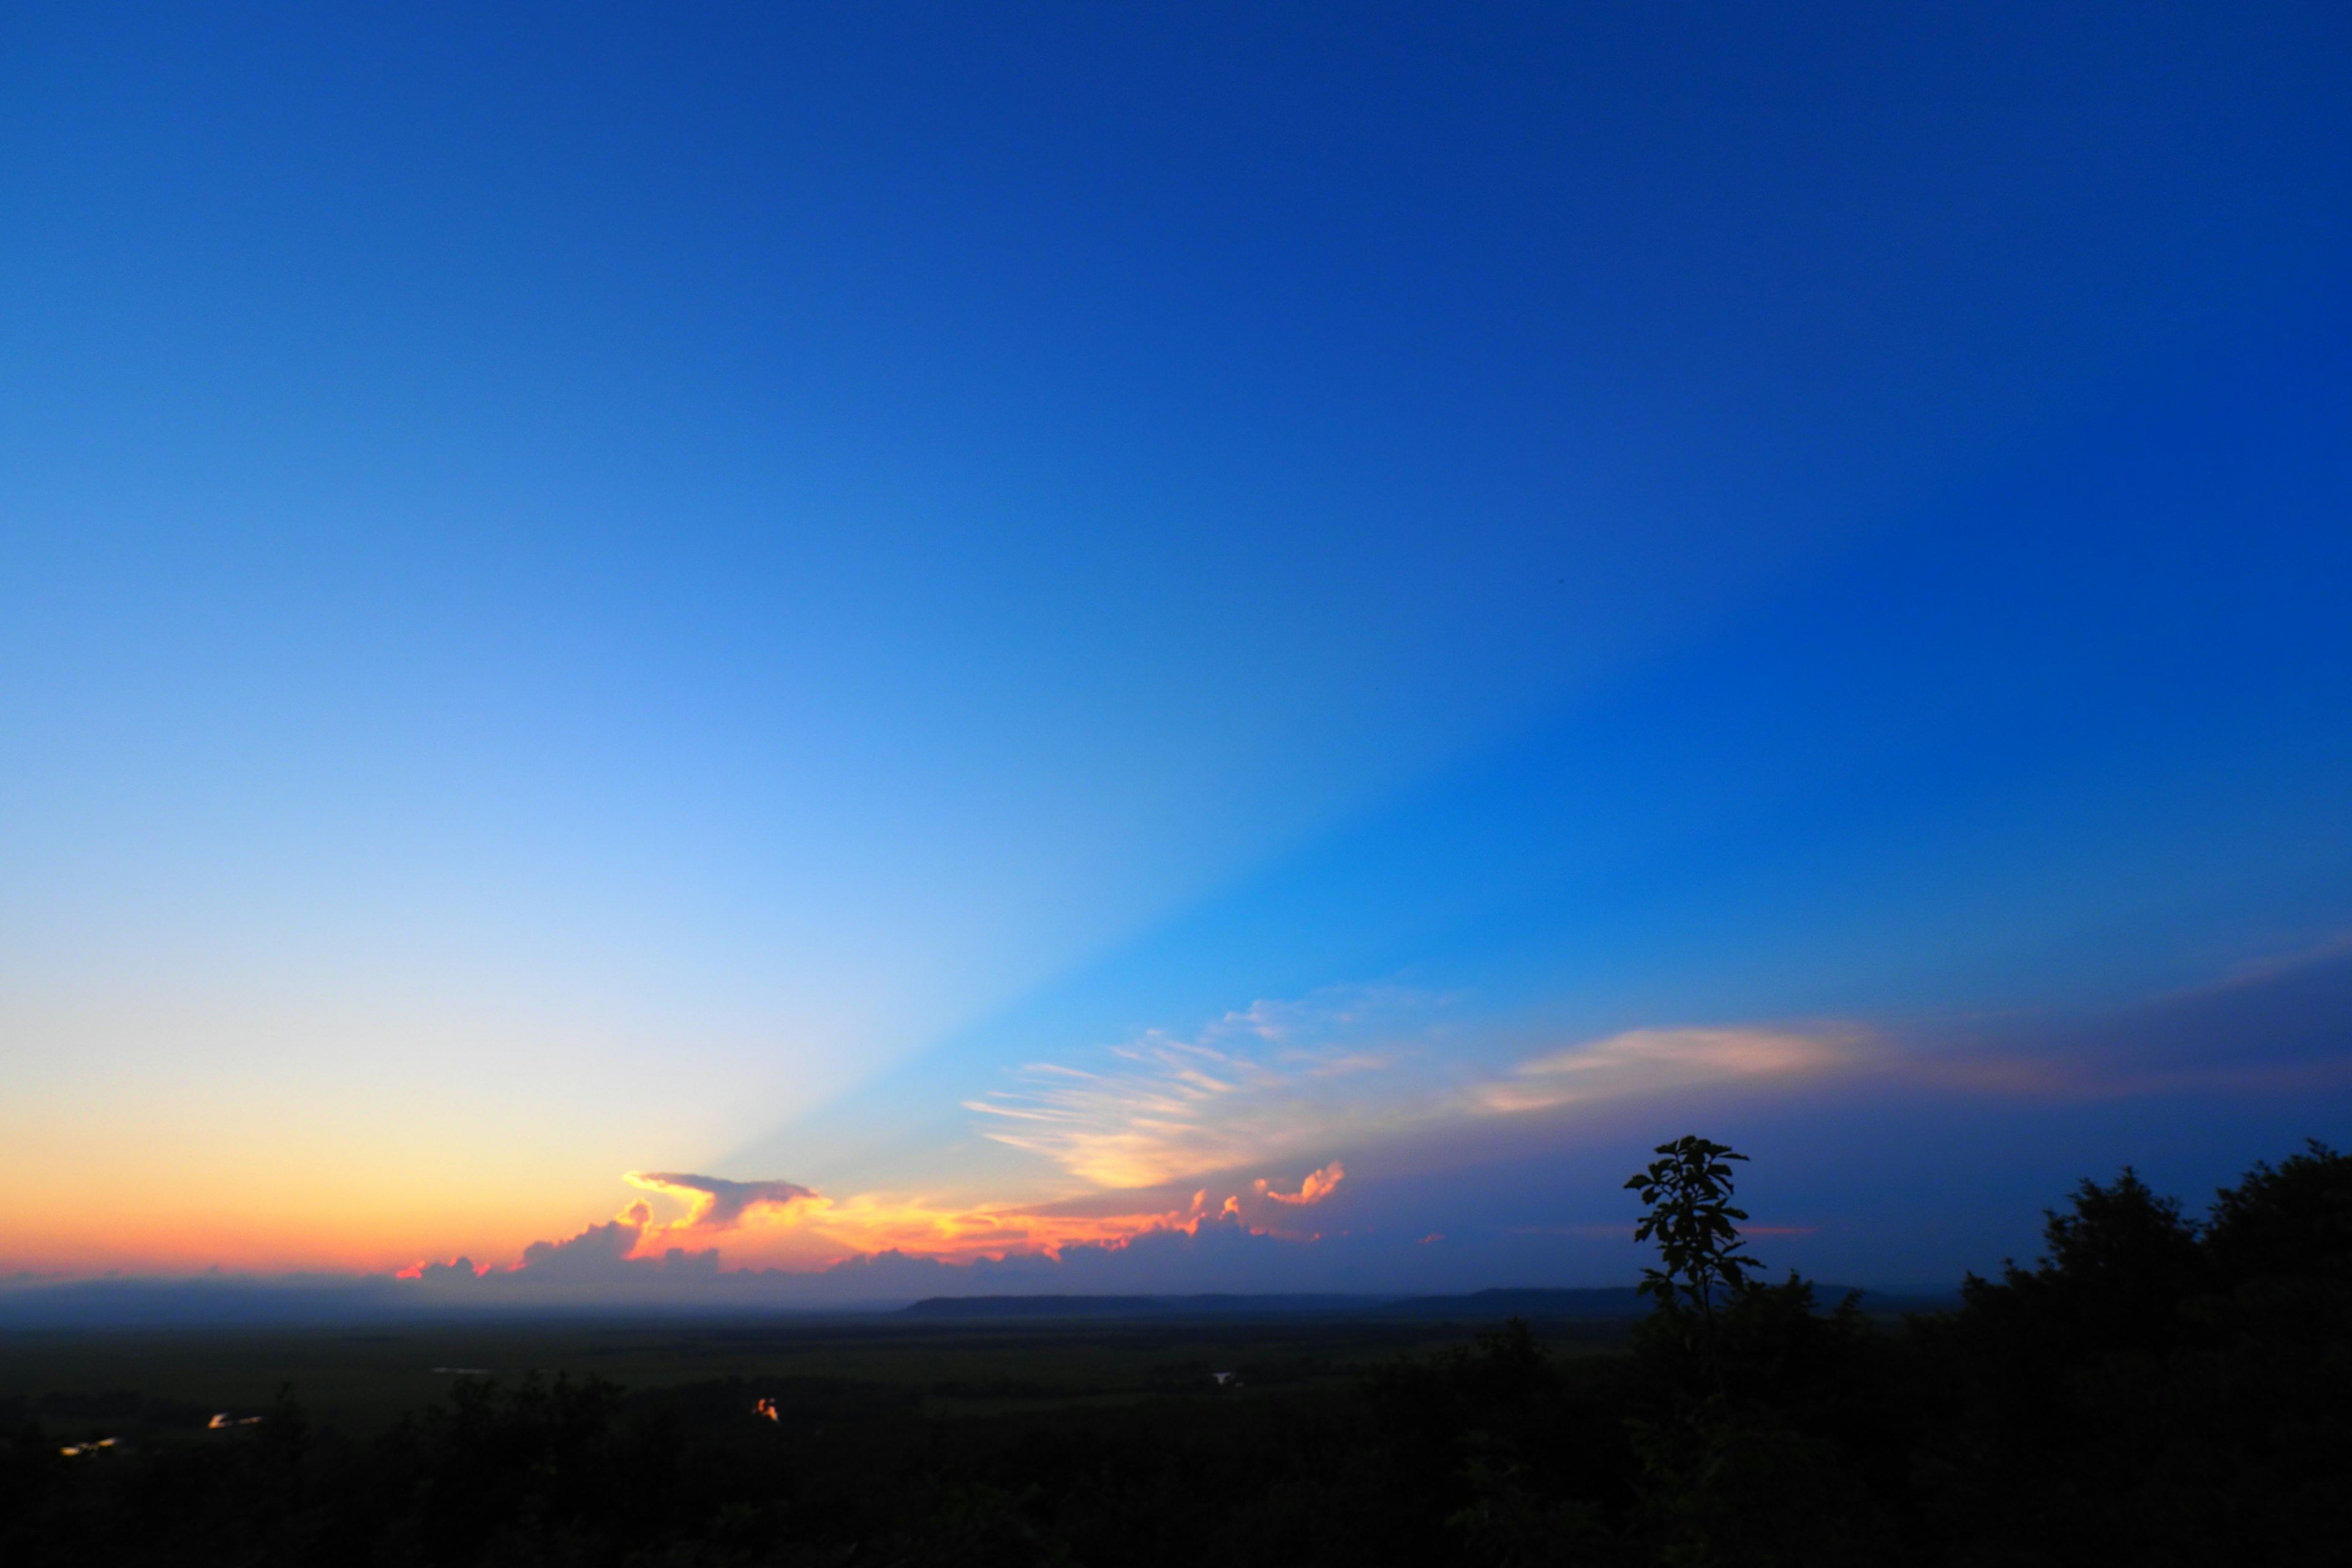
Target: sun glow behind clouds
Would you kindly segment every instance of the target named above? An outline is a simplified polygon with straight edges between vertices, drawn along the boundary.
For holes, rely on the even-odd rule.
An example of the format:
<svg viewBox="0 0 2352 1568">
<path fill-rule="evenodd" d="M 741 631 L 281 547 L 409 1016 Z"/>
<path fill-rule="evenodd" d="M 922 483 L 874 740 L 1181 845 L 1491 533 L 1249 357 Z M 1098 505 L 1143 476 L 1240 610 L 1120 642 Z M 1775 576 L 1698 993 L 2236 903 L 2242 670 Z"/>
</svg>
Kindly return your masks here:
<svg viewBox="0 0 2352 1568">
<path fill-rule="evenodd" d="M 688 1215 L 673 1228 L 721 1230 L 735 1227 L 751 1213 L 784 1208 L 816 1199 L 812 1190 L 783 1181 L 738 1182 L 690 1173 L 630 1172 L 624 1177 L 629 1184 L 647 1191 L 684 1199 L 690 1205 Z"/>
<path fill-rule="evenodd" d="M 1009 1203 L 947 1204 L 919 1196 L 864 1193 L 836 1200 L 814 1193 L 803 1201 L 761 1208 L 730 1226 L 646 1223 L 632 1257 L 655 1258 L 672 1247 L 723 1246 L 730 1262 L 793 1267 L 833 1261 L 853 1255 L 898 1251 L 913 1256 L 954 1259 L 1026 1253 L 1057 1254 L 1066 1247 L 1079 1243 L 1117 1244 L 1153 1229 L 1174 1228 L 1197 1216 L 1198 1207 L 1106 1215 L 1056 1213 Z"/>
<path fill-rule="evenodd" d="M 717 1272 L 723 1263 L 733 1268 L 822 1268 L 847 1258 L 891 1253 L 946 1262 L 1031 1256 L 1058 1258 L 1072 1246 L 1118 1251 L 1139 1238 L 1219 1226 L 1264 1237 L 1285 1234 L 1287 1213 L 1324 1202 L 1346 1177 L 1339 1162 L 1307 1174 L 1297 1194 L 1284 1194 L 1264 1178 L 1217 1199 L 1208 1187 L 1172 1206 L 1104 1214 L 1007 1204 L 950 1205 L 916 1197 L 867 1194 L 837 1200 L 785 1182 L 742 1183 L 689 1173 L 628 1174 L 630 1184 L 688 1205 L 684 1215 L 661 1221 L 644 1199 L 630 1204 L 611 1220 L 563 1239 L 535 1242 L 515 1262 L 497 1271 L 462 1258 L 445 1263 L 417 1263 L 399 1271 L 400 1279 L 435 1283 L 467 1282 L 496 1272 L 537 1280 L 589 1282 L 655 1265 Z M 730 1207 L 726 1194 L 743 1198 Z"/>
<path fill-rule="evenodd" d="M 1102 1070 L 1042 1062 L 1020 1069 L 1020 1086 L 966 1101 L 991 1140 L 1046 1157 L 1068 1174 L 1099 1189 L 1145 1188 L 1290 1158 L 1411 1117 L 1402 1096 L 1419 1056 L 1412 1047 L 1416 1020 L 1435 1000 L 1397 989 L 1323 992 L 1297 1003 L 1260 1002 L 1216 1021 L 1189 1042 L 1157 1031 L 1110 1051 Z"/>
<path fill-rule="evenodd" d="M 1505 1068 L 1467 1073 L 1428 1047 L 1436 999 L 1393 991 L 1328 993 L 1297 1003 L 1255 1003 L 1182 1041 L 1157 1032 L 1109 1051 L 1100 1069 L 1045 1062 L 1021 1069 L 1021 1087 L 967 1102 L 992 1140 L 1043 1156 L 1084 1190 L 1044 1201 L 950 1199 L 873 1191 L 836 1198 L 786 1181 L 743 1182 L 683 1173 L 630 1173 L 631 1184 L 687 1206 L 667 1222 L 635 1205 L 614 1223 L 631 1229 L 626 1258 L 643 1260 L 723 1247 L 730 1264 L 815 1268 L 851 1256 L 890 1252 L 944 1259 L 1059 1253 L 1070 1246 L 1122 1247 L 1138 1237 L 1232 1219 L 1265 1234 L 1289 1234 L 1290 1216 L 1328 1199 L 1348 1177 L 1342 1160 L 1328 1159 L 1286 1190 L 1271 1177 L 1236 1174 L 1296 1160 L 1302 1149 L 1362 1146 L 1386 1138 L 1443 1135 L 1483 1121 L 1734 1081 L 1789 1079 L 1858 1065 L 1868 1036 L 1851 1026 L 1795 1026 L 1639 1029 L 1544 1052 Z M 1122 1204 L 1116 1197 L 1205 1179 L 1187 1202 Z"/>
</svg>

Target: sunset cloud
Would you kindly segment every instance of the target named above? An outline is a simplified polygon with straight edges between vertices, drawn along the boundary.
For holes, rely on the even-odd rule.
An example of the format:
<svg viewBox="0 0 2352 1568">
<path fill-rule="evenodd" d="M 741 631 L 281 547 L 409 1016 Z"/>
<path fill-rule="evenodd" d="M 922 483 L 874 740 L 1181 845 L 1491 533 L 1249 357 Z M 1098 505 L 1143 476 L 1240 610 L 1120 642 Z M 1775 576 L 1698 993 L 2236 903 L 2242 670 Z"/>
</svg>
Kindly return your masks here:
<svg viewBox="0 0 2352 1568">
<path fill-rule="evenodd" d="M 1297 1003 L 1256 1002 L 1184 1041 L 1156 1031 L 1087 1064 L 1035 1063 L 1015 1074 L 1015 1085 L 965 1103 L 991 1140 L 1044 1156 L 1067 1174 L 1099 1189 L 1149 1188 L 1470 1123 L 1485 1117 L 1544 1111 L 1733 1081 L 1788 1079 L 1859 1065 L 1870 1040 L 1866 1031 L 1845 1024 L 1790 1024 L 1642 1028 L 1567 1045 L 1483 1068 L 1465 1062 L 1437 998 L 1402 991 L 1334 992 Z M 1313 1204 L 1339 1180 L 1336 1163 L 1293 1194 L 1256 1182 L 1255 1194 L 1280 1205 Z"/>
<path fill-rule="evenodd" d="M 1822 1071 L 1853 1063 L 1864 1037 L 1860 1030 L 1842 1026 L 1810 1029 L 1781 1027 L 1657 1028 L 1633 1030 L 1550 1052 L 1522 1062 L 1508 1078 L 1480 1086 L 1473 1098 L 1477 1108 L 1487 1112 L 1517 1113 L 1732 1079 L 1781 1078 Z"/>
<path fill-rule="evenodd" d="M 674 1173 L 630 1173 L 626 1179 L 640 1189 L 708 1196 L 709 1210 L 671 1226 L 661 1225 L 643 1199 L 566 1237 L 532 1242 L 505 1268 L 478 1268 L 467 1259 L 414 1265 L 398 1273 L 439 1295 L 490 1293 L 612 1288 L 656 1290 L 674 1288 L 697 1277 L 772 1275 L 774 1260 L 765 1250 L 781 1240 L 799 1244 L 782 1273 L 805 1279 L 861 1259 L 893 1258 L 969 1268 L 1028 1260 L 1097 1268 L 1137 1247 L 1165 1261 L 1214 1237 L 1273 1247 L 1300 1245 L 1250 1224 L 1239 1194 L 1198 1191 L 1181 1206 L 1105 1214 L 997 1204 L 955 1205 L 884 1194 L 860 1194 L 837 1200 L 789 1182 L 737 1183 Z M 1265 1194 L 1283 1205 L 1313 1202 L 1328 1194 L 1343 1175 L 1336 1163 L 1310 1173 L 1298 1194 Z M 714 1245 L 696 1249 L 673 1244 L 679 1236 L 713 1236 Z"/>
<path fill-rule="evenodd" d="M 590 1279 L 607 1275 L 635 1254 L 652 1219 L 651 1206 L 641 1201 L 631 1205 L 611 1222 L 591 1226 L 567 1239 L 536 1241 L 528 1246 L 513 1269 L 545 1279 L 569 1277 Z"/>
<path fill-rule="evenodd" d="M 1034 1063 L 1016 1074 L 1017 1086 L 965 1102 L 991 1140 L 1044 1156 L 1069 1174 L 1100 1189 L 1143 1188 L 1318 1152 L 1342 1138 L 1361 1136 L 1416 1117 L 1414 1086 L 1426 1086 L 1426 1053 L 1420 1049 L 1436 999 L 1399 989 L 1362 989 L 1324 992 L 1297 1002 L 1260 1001 L 1219 1019 L 1188 1041 L 1157 1031 L 1106 1052 L 1098 1068 Z"/>
<path fill-rule="evenodd" d="M 888 1252 L 948 1260 L 1060 1255 L 1071 1247 L 1118 1248 L 1155 1233 L 1195 1232 L 1203 1225 L 1250 1225 L 1244 1198 L 1295 1206 L 1322 1200 L 1345 1174 L 1335 1161 L 1307 1175 L 1297 1194 L 1271 1192 L 1266 1182 L 1223 1192 L 1206 1187 L 1164 1205 L 1107 1208 L 1100 1203 L 953 1202 L 915 1194 L 864 1193 L 836 1198 L 786 1180 L 740 1182 L 693 1173 L 630 1172 L 624 1178 L 630 1185 L 689 1204 L 685 1216 L 665 1224 L 644 1199 L 628 1205 L 610 1221 L 591 1225 L 568 1237 L 533 1242 L 503 1272 L 530 1272 L 540 1278 L 574 1278 L 624 1264 L 715 1267 L 723 1247 L 729 1267 L 820 1268 L 844 1258 Z M 459 1261 L 411 1265 L 401 1277 L 444 1282 L 492 1271 Z"/>
<path fill-rule="evenodd" d="M 781 1180 L 740 1182 L 694 1173 L 631 1172 L 624 1178 L 635 1187 L 686 1200 L 690 1207 L 686 1218 L 664 1228 L 674 1232 L 690 1229 L 724 1230 L 736 1227 L 751 1210 L 766 1207 L 785 1207 L 816 1199 L 817 1195 L 808 1188 Z"/>
<path fill-rule="evenodd" d="M 822 1270 L 858 1258 L 893 1257 L 950 1264 L 1107 1257 L 1172 1238 L 1231 1233 L 1286 1247 L 1313 1244 L 1287 1228 L 1303 1211 L 1328 1202 L 1349 1175 L 1330 1150 L 1402 1137 L 1442 1137 L 1496 1115 L 1519 1115 L 1726 1081 L 1789 1079 L 1855 1062 L 1866 1036 L 1841 1025 L 1643 1028 L 1542 1051 L 1485 1071 L 1450 1063 L 1429 1045 L 1442 1031 L 1441 1002 L 1408 992 L 1330 993 L 1297 1003 L 1256 1002 L 1182 1041 L 1157 1032 L 1108 1052 L 1093 1067 L 1041 1062 L 1021 1071 L 1017 1087 L 968 1103 L 993 1141 L 1041 1155 L 1084 1189 L 1031 1202 L 884 1191 L 833 1194 L 785 1179 L 742 1180 L 677 1171 L 629 1171 L 627 1184 L 685 1207 L 667 1222 L 644 1199 L 563 1239 L 533 1242 L 506 1272 L 551 1281 L 720 1268 Z M 1244 1171 L 1316 1160 L 1293 1190 Z M 438 1264 L 408 1270 L 411 1277 L 457 1283 L 470 1269 Z"/>
<path fill-rule="evenodd" d="M 1312 1205 L 1330 1194 L 1345 1177 L 1345 1170 L 1339 1162 L 1336 1161 L 1309 1173 L 1304 1180 L 1301 1191 L 1296 1194 L 1286 1194 L 1273 1189 L 1265 1179 L 1261 1178 L 1254 1184 L 1256 1193 L 1275 1203 L 1292 1205 Z"/>
<path fill-rule="evenodd" d="M 1199 1206 L 1103 1215 L 1073 1213 L 1009 1203 L 952 1204 L 921 1198 L 878 1194 L 856 1195 L 836 1201 L 821 1197 L 792 1212 L 784 1223 L 845 1254 L 897 1250 L 918 1256 L 941 1258 L 1001 1257 L 1025 1252 L 1055 1255 L 1074 1245 L 1118 1246 L 1150 1231 L 1180 1228 L 1198 1222 Z"/>
</svg>

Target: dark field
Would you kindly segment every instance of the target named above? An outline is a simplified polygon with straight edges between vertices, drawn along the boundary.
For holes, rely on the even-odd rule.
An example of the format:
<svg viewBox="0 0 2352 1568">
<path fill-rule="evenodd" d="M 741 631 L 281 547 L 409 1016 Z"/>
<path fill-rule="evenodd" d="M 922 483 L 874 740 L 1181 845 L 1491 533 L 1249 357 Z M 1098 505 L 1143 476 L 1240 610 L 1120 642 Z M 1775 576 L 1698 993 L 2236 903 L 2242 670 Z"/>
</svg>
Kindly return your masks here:
<svg viewBox="0 0 2352 1568">
<path fill-rule="evenodd" d="M 0 1561 L 48 1562 L 798 1563 L 1315 1561 L 1318 1538 L 1358 1561 L 1402 1561 L 1444 1548 L 1442 1518 L 1409 1497 L 1410 1544 L 1369 1495 L 1339 1500 L 1379 1483 L 1356 1453 L 1369 1433 L 1367 1391 L 1399 1372 L 1467 1355 L 1478 1325 L 1440 1314 L 1268 1313 L 1225 1309 L 1212 1315 L 934 1321 L 900 1315 L 682 1321 L 541 1320 L 321 1330 L 16 1331 L 0 1338 L 0 1422 L 16 1436 L 0 1487 Z M 1620 1362 L 1633 1321 L 1622 1313 L 1542 1321 L 1552 1359 Z"/>
<path fill-rule="evenodd" d="M 1498 1318 L 1246 1317 L 931 1321 L 889 1313 L 719 1321 L 511 1320 L 381 1328 L 166 1331 L 18 1331 L 0 1335 L 0 1418 L 12 1429 L 35 1417 L 66 1441 L 103 1436 L 162 1442 L 201 1432 L 213 1414 L 260 1414 L 289 1385 L 310 1423 L 368 1437 L 446 1395 L 464 1369 L 511 1384 L 531 1373 L 603 1378 L 637 1394 L 714 1384 L 758 1391 L 740 1402 L 750 1422 L 751 1399 L 794 1388 L 924 1417 L 986 1415 L 1062 1407 L 1130 1405 L 1159 1398 L 1350 1387 L 1371 1365 L 1465 1342 Z M 1554 1347 L 1570 1354 L 1622 1345 L 1630 1323 L 1622 1318 L 1538 1320 Z M 1238 1373 L 1243 1391 L 1219 1390 L 1213 1372 Z"/>
</svg>

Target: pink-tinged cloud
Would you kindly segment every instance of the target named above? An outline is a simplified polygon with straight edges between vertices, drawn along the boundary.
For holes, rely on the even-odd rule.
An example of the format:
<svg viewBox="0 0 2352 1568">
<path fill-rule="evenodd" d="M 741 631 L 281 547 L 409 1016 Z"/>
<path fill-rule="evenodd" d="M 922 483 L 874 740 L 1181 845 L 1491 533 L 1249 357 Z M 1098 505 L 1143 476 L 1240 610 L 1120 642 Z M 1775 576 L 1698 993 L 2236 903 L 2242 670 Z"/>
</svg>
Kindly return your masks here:
<svg viewBox="0 0 2352 1568">
<path fill-rule="evenodd" d="M 533 1242 L 517 1262 L 499 1270 L 478 1269 L 467 1260 L 415 1266 L 401 1275 L 449 1300 L 525 1300 L 552 1293 L 639 1292 L 655 1300 L 667 1292 L 730 1289 L 726 1281 L 818 1279 L 856 1263 L 895 1259 L 900 1271 L 918 1263 L 967 1269 L 1070 1267 L 1077 1276 L 1108 1279 L 1140 1269 L 1165 1285 L 1164 1270 L 1189 1258 L 1236 1259 L 1235 1247 L 1265 1260 L 1318 1238 L 1280 1237 L 1249 1224 L 1234 1194 L 1217 1204 L 1205 1190 L 1183 1210 L 1108 1215 L 1031 1211 L 1009 1206 L 951 1208 L 866 1194 L 836 1202 L 790 1183 L 731 1184 L 771 1194 L 743 1202 L 727 1247 L 732 1255 L 739 1242 L 753 1256 L 722 1258 L 719 1246 L 697 1249 L 660 1245 L 682 1227 L 661 1226 L 644 1200 L 564 1239 Z M 816 1258 L 782 1271 L 758 1266 L 756 1254 L 779 1235 L 817 1244 Z M 703 1192 L 699 1176 L 692 1184 L 664 1179 L 665 1186 Z M 959 1274 L 938 1275 L 942 1287 Z"/>
<path fill-rule="evenodd" d="M 1521 1063 L 1510 1077 L 1480 1086 L 1472 1099 L 1476 1109 L 1490 1113 L 1518 1113 L 1730 1080 L 1790 1078 L 1854 1065 L 1865 1039 L 1863 1031 L 1850 1028 L 1748 1027 L 1638 1029 L 1550 1052 Z"/>
<path fill-rule="evenodd" d="M 1278 1204 L 1296 1205 L 1311 1205 L 1329 1195 L 1345 1177 L 1345 1169 L 1339 1161 L 1334 1162 L 1307 1174 L 1298 1194 L 1286 1194 L 1273 1189 L 1265 1179 L 1260 1179 L 1254 1184 L 1261 1195 Z"/>
<path fill-rule="evenodd" d="M 1155 1031 L 1086 1067 L 1040 1063 L 1022 1069 L 1013 1084 L 967 1103 L 989 1139 L 1037 1154 L 1096 1190 L 1164 1186 L 1270 1163 L 1437 1133 L 1497 1115 L 1559 1110 L 1625 1098 L 1699 1089 L 1731 1081 L 1782 1080 L 1865 1066 L 1875 1058 L 1869 1031 L 1850 1025 L 1811 1024 L 1635 1029 L 1482 1068 L 1467 1065 L 1440 1017 L 1443 1000 L 1402 992 L 1330 993 L 1298 1005 L 1254 1004 L 1184 1041 Z M 1274 1202 L 1313 1203 L 1324 1191 L 1276 1194 L 1261 1184 L 1255 1191 Z"/>
<path fill-rule="evenodd" d="M 965 1102 L 991 1140 L 1034 1153 L 1096 1189 L 1150 1188 L 1323 1152 L 1358 1138 L 1378 1136 L 1416 1118 L 1438 1054 L 1423 1047 L 1436 999 L 1396 990 L 1340 988 L 1293 1003 L 1259 1002 L 1217 1020 L 1188 1041 L 1154 1030 L 1130 1044 L 1109 1048 L 1094 1069 L 1048 1062 L 1022 1068 L 1014 1085 Z"/>
<path fill-rule="evenodd" d="M 718 1268 L 723 1245 L 730 1268 L 776 1265 L 801 1271 L 850 1257 L 887 1252 L 944 1259 L 1058 1258 L 1073 1247 L 1118 1250 L 1143 1237 L 1198 1233 L 1202 1226 L 1250 1228 L 1239 1192 L 1218 1197 L 1203 1187 L 1182 1207 L 1085 1213 L 1066 1205 L 945 1204 L 888 1194 L 862 1194 L 837 1199 L 785 1181 L 736 1182 L 691 1173 L 639 1173 L 625 1177 L 635 1187 L 685 1199 L 692 1205 L 685 1218 L 665 1225 L 641 1199 L 612 1219 L 563 1239 L 535 1242 L 505 1271 L 556 1280 L 618 1268 Z M 1308 1175 L 1299 1194 L 1269 1194 L 1279 1203 L 1296 1205 L 1320 1200 L 1345 1174 L 1336 1163 Z M 403 1277 L 446 1282 L 479 1271 L 461 1262 L 412 1266 Z"/>
</svg>

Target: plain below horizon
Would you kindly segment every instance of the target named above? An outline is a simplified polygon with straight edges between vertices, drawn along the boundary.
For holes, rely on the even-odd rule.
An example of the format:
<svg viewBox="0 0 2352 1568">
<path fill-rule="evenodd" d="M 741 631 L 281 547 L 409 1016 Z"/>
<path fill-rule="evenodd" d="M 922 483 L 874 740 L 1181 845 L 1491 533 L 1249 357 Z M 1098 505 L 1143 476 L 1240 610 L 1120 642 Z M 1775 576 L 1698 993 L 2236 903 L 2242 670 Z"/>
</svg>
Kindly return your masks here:
<svg viewBox="0 0 2352 1568">
<path fill-rule="evenodd" d="M 1534 1321 L 1628 1321 L 1646 1315 L 1652 1305 L 1635 1286 L 1584 1288 L 1496 1287 L 1470 1292 L 1430 1295 L 1386 1292 L 1220 1292 L 1100 1295 L 988 1293 L 966 1296 L 825 1301 L 692 1300 L 617 1306 L 608 1301 L 522 1301 L 488 1305 L 404 1299 L 380 1276 L 342 1281 L 197 1279 L 172 1280 L 106 1279 L 0 1288 L 0 1331 L 85 1332 L 320 1329 L 496 1322 L 510 1326 L 533 1321 L 661 1323 L 756 1321 L 818 1323 L 845 1318 L 915 1322 L 1225 1319 L 1316 1317 L 1482 1321 L 1516 1316 Z M 1852 1293 L 1873 1313 L 1938 1310 L 1958 1303 L 1957 1289 L 1877 1288 L 1813 1282 L 1817 1303 L 1826 1310 Z"/>
</svg>

